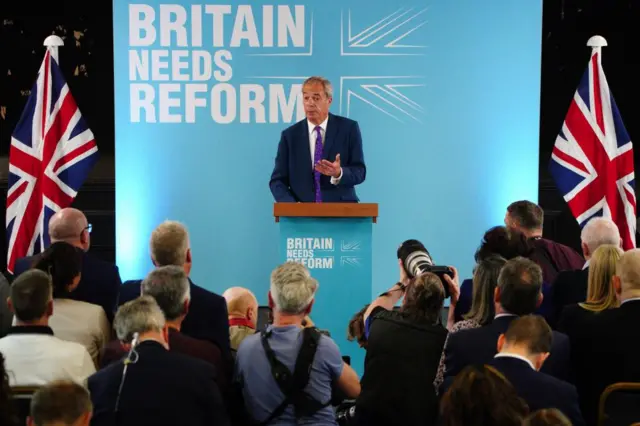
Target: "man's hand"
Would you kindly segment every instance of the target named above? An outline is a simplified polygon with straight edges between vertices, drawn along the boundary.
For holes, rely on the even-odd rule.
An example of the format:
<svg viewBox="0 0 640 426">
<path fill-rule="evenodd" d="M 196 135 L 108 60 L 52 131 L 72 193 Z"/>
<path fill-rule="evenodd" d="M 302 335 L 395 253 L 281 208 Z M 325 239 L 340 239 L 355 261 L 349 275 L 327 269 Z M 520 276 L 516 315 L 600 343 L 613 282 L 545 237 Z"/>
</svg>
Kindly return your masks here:
<svg viewBox="0 0 640 426">
<path fill-rule="evenodd" d="M 460 287 L 459 283 L 458 272 L 455 267 L 451 267 L 454 273 L 453 278 L 445 274 L 444 278 L 449 289 L 450 295 L 450 306 L 455 306 L 459 298 L 460 294 Z"/>
<path fill-rule="evenodd" d="M 336 178 L 340 177 L 341 171 L 340 158 L 340 154 L 337 154 L 336 159 L 333 163 L 329 161 L 324 159 L 315 164 L 315 170 L 323 174 L 323 175 L 330 176 Z"/>
</svg>

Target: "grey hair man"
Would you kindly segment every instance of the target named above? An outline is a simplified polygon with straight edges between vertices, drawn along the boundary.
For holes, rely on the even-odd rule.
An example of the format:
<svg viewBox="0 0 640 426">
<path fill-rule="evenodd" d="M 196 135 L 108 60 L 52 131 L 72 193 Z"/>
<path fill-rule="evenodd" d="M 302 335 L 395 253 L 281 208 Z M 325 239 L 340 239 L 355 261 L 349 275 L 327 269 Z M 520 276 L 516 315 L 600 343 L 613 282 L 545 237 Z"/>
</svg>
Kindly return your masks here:
<svg viewBox="0 0 640 426">
<path fill-rule="evenodd" d="M 618 227 L 611 219 L 604 217 L 595 217 L 588 221 L 586 225 L 583 228 L 581 234 L 581 246 L 584 256 L 587 261 L 587 265 L 590 258 L 594 251 L 599 247 L 606 244 L 622 247 L 622 241 Z"/>
<path fill-rule="evenodd" d="M 278 360 L 284 364 L 289 371 L 293 371 L 304 338 L 302 322 L 311 311 L 319 284 L 302 264 L 289 262 L 279 266 L 272 272 L 268 303 L 273 310 L 273 324 L 268 327 L 264 335 L 264 344 L 262 334 L 256 334 L 246 337 L 240 345 L 237 355 L 237 371 L 243 385 L 243 395 L 252 418 L 259 422 L 267 420 L 282 402 L 284 398 L 272 374 L 264 374 L 271 369 L 263 344 L 269 346 Z M 332 384 L 335 382 L 348 398 L 356 398 L 360 392 L 360 382 L 354 370 L 343 361 L 338 347 L 330 337 L 321 335 L 317 344 L 308 382 L 305 391 L 310 397 L 322 404 L 328 404 L 304 418 L 310 424 L 336 425 L 335 415 L 329 403 L 332 396 Z M 296 424 L 293 406 L 289 405 L 277 419 L 280 424 Z"/>
<path fill-rule="evenodd" d="M 196 426 L 215 425 L 228 425 L 228 418 L 216 380 L 216 368 L 201 360 L 169 349 L 169 328 L 161 308 L 151 295 L 143 295 L 122 305 L 115 316 L 114 325 L 118 338 L 124 341 L 134 339 L 134 345 L 126 357 L 130 362 L 115 362 L 88 378 L 88 386 L 94 407 L 93 424 L 112 424 L 114 416 L 126 419 L 128 424 L 187 424 Z"/>
<path fill-rule="evenodd" d="M 362 146 L 362 138 L 358 123 L 351 119 L 333 114 L 329 112 L 333 99 L 333 89 L 329 80 L 320 76 L 311 76 L 302 83 L 302 98 L 306 119 L 297 122 L 282 132 L 269 185 L 275 200 L 279 202 L 358 202 L 354 187 L 366 179 L 366 168 Z M 306 170 L 301 164 L 310 164 L 310 170 Z M 305 145 L 309 147 L 309 151 L 301 148 Z"/>
<path fill-rule="evenodd" d="M 192 257 L 189 233 L 186 226 L 180 222 L 172 220 L 166 220 L 160 224 L 152 231 L 150 241 L 150 249 L 151 259 L 156 268 L 167 266 L 175 266 L 183 269 L 189 283 L 190 299 L 188 307 L 189 313 L 181 324 L 180 331 L 193 338 L 210 341 L 219 347 L 225 360 L 231 360 L 231 355 L 226 303 L 223 297 L 193 283 L 189 277 L 192 270 Z M 124 283 L 120 291 L 119 303 L 121 304 L 134 299 L 140 295 L 142 290 L 142 280 L 132 280 Z"/>
<path fill-rule="evenodd" d="M 153 297 L 163 312 L 168 326 L 179 331 L 183 322 L 189 311 L 190 297 L 190 289 L 189 282 L 184 270 L 180 266 L 169 265 L 157 268 L 149 273 L 146 278 L 142 281 L 141 290 L 142 295 L 147 295 Z"/>
<path fill-rule="evenodd" d="M 7 302 L 16 319 L 16 325 L 10 329 L 7 335 L 0 340 L 0 351 L 6 358 L 6 370 L 11 371 L 10 386 L 40 386 L 55 380 L 71 380 L 80 383 L 95 372 L 94 362 L 84 346 L 75 342 L 65 341 L 55 337 L 53 331 L 49 326 L 49 319 L 53 314 L 53 302 L 51 277 L 43 271 L 33 269 L 23 273 L 12 283 L 10 296 Z"/>
<path fill-rule="evenodd" d="M 560 321 L 564 308 L 569 305 L 583 302 L 587 299 L 589 267 L 591 257 L 597 248 L 603 245 L 614 245 L 618 247 L 622 247 L 622 240 L 617 225 L 610 219 L 603 217 L 595 217 L 588 221 L 583 228 L 581 232 L 581 246 L 583 254 L 586 260 L 583 267 L 579 269 L 568 270 L 560 272 L 552 284 L 551 290 L 551 294 L 553 301 L 553 312 L 547 319 L 552 327 L 556 327 Z"/>
</svg>

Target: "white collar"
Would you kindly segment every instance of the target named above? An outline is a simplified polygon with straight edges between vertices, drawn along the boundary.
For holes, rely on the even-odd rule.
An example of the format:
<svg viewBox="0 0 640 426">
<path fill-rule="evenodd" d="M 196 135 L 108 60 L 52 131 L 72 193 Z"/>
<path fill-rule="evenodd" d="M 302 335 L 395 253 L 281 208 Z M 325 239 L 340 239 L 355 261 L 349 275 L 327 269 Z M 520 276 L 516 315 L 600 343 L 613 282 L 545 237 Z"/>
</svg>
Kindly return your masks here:
<svg viewBox="0 0 640 426">
<path fill-rule="evenodd" d="M 589 266 L 589 260 L 586 260 L 584 265 L 582 269 L 584 270 L 588 268 Z"/>
<path fill-rule="evenodd" d="M 506 312 L 505 312 L 495 315 L 494 319 L 497 319 L 502 317 L 517 316 L 517 315 Z"/>
<path fill-rule="evenodd" d="M 310 134 L 314 132 L 315 130 L 316 125 L 312 123 L 307 119 L 307 121 L 309 132 Z M 323 132 L 326 133 L 327 123 L 328 125 L 328 120 L 329 116 L 327 116 L 327 118 L 319 125 L 322 129 Z"/>
<path fill-rule="evenodd" d="M 525 362 L 534 370 L 536 370 L 536 369 L 532 362 L 528 359 L 520 355 L 503 352 L 504 353 L 499 353 L 494 356 L 494 358 L 511 358 L 518 359 Z"/>
<path fill-rule="evenodd" d="M 636 301 L 640 300 L 640 297 L 634 297 L 636 298 L 631 298 L 627 299 L 620 303 L 622 304 L 619 305 L 622 305 L 628 302 L 635 301 Z"/>
</svg>

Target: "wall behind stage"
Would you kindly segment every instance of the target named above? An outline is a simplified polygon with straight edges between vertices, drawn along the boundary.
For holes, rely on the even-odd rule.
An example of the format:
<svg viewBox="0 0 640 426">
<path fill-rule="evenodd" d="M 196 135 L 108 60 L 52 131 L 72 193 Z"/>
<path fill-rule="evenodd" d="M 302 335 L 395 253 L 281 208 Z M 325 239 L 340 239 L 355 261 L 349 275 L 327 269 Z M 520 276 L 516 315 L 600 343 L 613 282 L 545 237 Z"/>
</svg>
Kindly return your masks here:
<svg viewBox="0 0 640 426">
<path fill-rule="evenodd" d="M 141 277 L 152 268 L 147 246 L 151 230 L 165 218 L 180 220 L 190 227 L 194 260 L 193 281 L 219 293 L 233 284 L 250 287 L 265 304 L 270 272 L 278 261 L 278 228 L 272 217 L 272 197 L 267 187 L 281 130 L 304 117 L 299 95 L 302 79 L 313 74 L 327 76 L 335 85 L 331 111 L 360 121 L 368 170 L 366 182 L 357 188 L 362 201 L 380 203 L 380 222 L 374 226 L 373 295 L 397 281 L 395 250 L 402 239 L 417 238 L 424 242 L 438 263 L 455 264 L 465 278 L 471 276 L 474 252 L 486 228 L 502 223 L 506 205 L 515 199 L 537 199 L 540 70 L 542 1 L 491 0 L 402 0 L 398 1 L 342 0 L 235 3 L 205 5 L 187 0 L 134 2 L 119 0 L 114 1 L 117 261 L 124 279 Z"/>
</svg>

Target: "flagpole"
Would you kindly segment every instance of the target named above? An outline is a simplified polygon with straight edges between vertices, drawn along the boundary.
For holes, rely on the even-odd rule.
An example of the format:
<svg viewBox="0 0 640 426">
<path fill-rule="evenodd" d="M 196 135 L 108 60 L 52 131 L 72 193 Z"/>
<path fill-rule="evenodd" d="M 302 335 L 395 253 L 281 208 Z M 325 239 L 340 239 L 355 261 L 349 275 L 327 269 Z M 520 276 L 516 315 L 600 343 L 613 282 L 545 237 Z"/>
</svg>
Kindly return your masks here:
<svg viewBox="0 0 640 426">
<path fill-rule="evenodd" d="M 605 38 L 601 36 L 595 35 L 590 38 L 587 43 L 587 46 L 592 47 L 592 56 L 597 53 L 597 59 L 599 64 L 601 63 L 602 51 L 602 47 L 609 46 Z"/>
<path fill-rule="evenodd" d="M 56 62 L 60 65 L 58 53 L 58 47 L 64 45 L 64 41 L 59 36 L 55 35 L 49 35 L 44 41 L 43 45 L 46 46 L 49 51 Z"/>
</svg>

